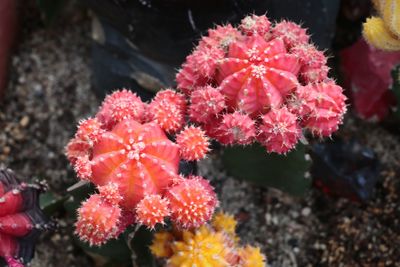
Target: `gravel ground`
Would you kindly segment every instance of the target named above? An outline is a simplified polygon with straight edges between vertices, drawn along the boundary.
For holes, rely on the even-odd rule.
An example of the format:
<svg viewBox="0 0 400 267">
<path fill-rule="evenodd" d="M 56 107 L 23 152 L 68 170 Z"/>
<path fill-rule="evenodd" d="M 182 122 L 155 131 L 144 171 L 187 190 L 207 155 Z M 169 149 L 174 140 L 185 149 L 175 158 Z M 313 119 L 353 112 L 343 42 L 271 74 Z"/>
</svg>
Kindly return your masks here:
<svg viewBox="0 0 400 267">
<path fill-rule="evenodd" d="M 399 192 L 398 172 L 400 149 L 398 137 L 376 126 L 361 121 L 350 115 L 341 131 L 342 135 L 355 135 L 365 144 L 374 149 L 383 163 L 382 180 L 373 199 L 367 203 L 361 204 L 348 201 L 331 199 L 314 190 L 304 198 L 294 198 L 276 190 L 261 188 L 245 182 L 236 180 L 227 175 L 217 157 L 213 156 L 199 164 L 200 174 L 210 178 L 216 187 L 221 203 L 221 208 L 235 215 L 239 222 L 238 232 L 244 243 L 258 244 L 268 256 L 270 267 L 319 266 L 400 266 Z M 4 103 L 0 105 L 0 155 L 0 163 L 14 169 L 22 178 L 39 177 L 48 181 L 53 192 L 60 195 L 75 179 L 63 154 L 63 148 L 74 132 L 76 123 L 82 118 L 93 114 L 99 103 L 90 90 L 90 24 L 87 18 L 79 18 L 53 30 L 46 30 L 41 27 L 30 27 L 24 32 L 12 64 L 12 78 Z M 81 267 L 93 265 L 81 250 L 72 244 L 72 220 L 59 218 L 60 230 L 44 235 L 38 245 L 36 257 L 31 266 Z"/>
<path fill-rule="evenodd" d="M 75 178 L 63 153 L 64 147 L 73 134 L 77 123 L 79 119 L 88 116 L 97 106 L 99 102 L 90 91 L 90 72 L 89 65 L 90 43 L 90 24 L 88 19 L 75 21 L 75 25 L 60 26 L 57 30 L 45 29 L 41 26 L 33 23 L 29 19 L 23 23 L 24 28 L 19 45 L 12 61 L 11 81 L 4 100 L 0 107 L 0 141 L 0 164 L 7 166 L 16 172 L 22 180 L 28 180 L 33 177 L 47 180 L 52 192 L 62 194 L 69 185 L 75 182 Z M 56 267 L 91 266 L 82 252 L 77 253 L 71 241 L 72 227 L 72 221 L 58 220 L 60 226 L 57 233 L 45 235 L 37 248 L 36 258 L 32 261 L 32 266 L 39 267 Z"/>
</svg>

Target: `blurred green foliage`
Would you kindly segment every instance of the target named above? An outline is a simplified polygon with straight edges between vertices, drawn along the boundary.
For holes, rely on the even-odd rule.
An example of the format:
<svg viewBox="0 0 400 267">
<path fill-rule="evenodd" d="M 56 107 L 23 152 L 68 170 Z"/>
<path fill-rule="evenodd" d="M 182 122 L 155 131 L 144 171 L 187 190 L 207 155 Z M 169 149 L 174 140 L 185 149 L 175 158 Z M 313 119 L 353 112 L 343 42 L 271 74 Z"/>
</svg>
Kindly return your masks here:
<svg viewBox="0 0 400 267">
<path fill-rule="evenodd" d="M 223 152 L 222 159 L 226 170 L 232 175 L 237 178 L 253 182 L 259 185 L 276 188 L 283 191 L 291 194 L 295 196 L 300 196 L 304 195 L 311 185 L 311 178 L 305 178 L 306 174 L 309 169 L 311 162 L 306 154 L 306 150 L 305 146 L 300 144 L 292 151 L 284 155 L 279 155 L 275 153 L 271 154 L 267 154 L 266 149 L 255 143 L 253 146 L 243 147 L 236 146 L 225 148 Z"/>
</svg>

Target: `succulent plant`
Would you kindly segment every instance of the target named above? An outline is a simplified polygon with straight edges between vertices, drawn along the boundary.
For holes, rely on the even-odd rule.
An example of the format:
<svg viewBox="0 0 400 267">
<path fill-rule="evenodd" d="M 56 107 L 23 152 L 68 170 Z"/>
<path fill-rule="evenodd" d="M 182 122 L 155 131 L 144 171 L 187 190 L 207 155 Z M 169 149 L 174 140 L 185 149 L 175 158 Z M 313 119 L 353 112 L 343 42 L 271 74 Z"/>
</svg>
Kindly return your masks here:
<svg viewBox="0 0 400 267">
<path fill-rule="evenodd" d="M 115 92 L 107 96 L 95 118 L 80 122 L 76 135 L 66 147 L 66 154 L 80 179 L 93 183 L 99 191 L 84 202 L 78 212 L 78 221 L 76 225 L 76 232 L 82 239 L 92 245 L 101 245 L 112 238 L 116 238 L 130 225 L 136 223 L 145 225 L 153 230 L 157 223 L 162 224 L 167 216 L 179 226 L 186 228 L 203 225 L 211 217 L 218 202 L 212 188 L 203 177 L 183 177 L 179 175 L 179 160 L 198 160 L 204 158 L 209 149 L 208 138 L 200 128 L 191 126 L 184 129 L 176 136 L 176 144 L 167 134 L 177 133 L 183 126 L 186 109 L 186 98 L 181 94 L 168 89 L 159 92 L 150 104 L 145 104 L 135 94 L 125 90 Z"/>
<path fill-rule="evenodd" d="M 243 19 L 237 29 L 228 24 L 208 31 L 208 35 L 203 37 L 191 55 L 189 55 L 176 77 L 178 89 L 188 96 L 189 104 L 189 115 L 192 121 L 202 126 L 209 136 L 226 145 L 248 145 L 257 140 L 270 152 L 284 154 L 293 149 L 302 135 L 302 128 L 318 136 L 330 136 L 338 127 L 346 110 L 345 97 L 340 86 L 328 77 L 328 69 L 326 56 L 309 42 L 309 36 L 304 28 L 292 22 L 284 21 L 273 24 L 264 16 L 251 15 Z"/>
<path fill-rule="evenodd" d="M 0 258 L 4 258 L 9 267 L 20 267 L 31 260 L 33 256 L 35 243 L 37 238 L 41 232 L 51 227 L 51 225 L 39 207 L 39 194 L 45 187 L 40 184 L 29 184 L 19 181 L 13 172 L 8 169 L 0 169 Z"/>
</svg>

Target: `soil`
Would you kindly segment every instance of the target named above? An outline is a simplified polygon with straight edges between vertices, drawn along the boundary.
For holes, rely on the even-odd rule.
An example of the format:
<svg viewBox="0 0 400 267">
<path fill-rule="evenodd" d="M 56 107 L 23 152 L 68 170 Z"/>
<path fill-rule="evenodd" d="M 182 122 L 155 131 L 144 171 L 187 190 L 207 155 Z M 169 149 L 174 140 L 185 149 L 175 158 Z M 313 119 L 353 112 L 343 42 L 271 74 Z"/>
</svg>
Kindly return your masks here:
<svg viewBox="0 0 400 267">
<path fill-rule="evenodd" d="M 399 137 L 374 124 L 367 124 L 349 113 L 339 134 L 355 137 L 376 152 L 382 164 L 381 180 L 372 199 L 365 203 L 355 203 L 345 199 L 335 199 L 327 197 L 314 188 L 303 198 L 295 198 L 276 190 L 264 188 L 229 177 L 217 157 L 213 156 L 199 164 L 199 174 L 209 177 L 215 186 L 221 202 L 221 208 L 235 215 L 239 222 L 238 232 L 242 242 L 261 246 L 268 257 L 269 265 L 274 267 L 317 266 L 400 266 L 399 194 L 400 190 L 398 170 L 400 155 Z M 12 169 L 24 180 L 38 178 L 47 180 L 54 195 L 63 195 L 67 187 L 76 181 L 63 152 L 64 147 L 72 135 L 79 120 L 93 114 L 100 102 L 91 91 L 90 74 L 90 18 L 82 14 L 59 23 L 55 28 L 44 28 L 36 13 L 25 18 L 23 31 L 12 62 L 11 79 L 4 102 L 0 106 L 0 163 Z M 59 226 L 57 231 L 43 235 L 38 243 L 36 255 L 30 266 L 36 267 L 80 267 L 94 266 L 93 261 L 73 243 L 73 221 L 61 215 L 57 218 Z"/>
</svg>

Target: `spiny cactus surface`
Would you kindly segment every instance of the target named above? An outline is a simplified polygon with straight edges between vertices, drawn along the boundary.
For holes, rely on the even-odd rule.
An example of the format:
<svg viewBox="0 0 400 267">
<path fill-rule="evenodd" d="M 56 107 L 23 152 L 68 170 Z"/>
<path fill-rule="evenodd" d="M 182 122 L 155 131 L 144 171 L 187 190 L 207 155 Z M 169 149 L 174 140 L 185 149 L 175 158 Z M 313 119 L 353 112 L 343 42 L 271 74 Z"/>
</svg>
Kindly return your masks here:
<svg viewBox="0 0 400 267">
<path fill-rule="evenodd" d="M 129 225 L 136 223 L 144 225 L 152 229 L 158 224 L 163 224 L 168 216 L 181 227 L 188 228 L 200 226 L 210 219 L 218 202 L 213 189 L 203 177 L 184 177 L 179 175 L 179 163 L 182 159 L 192 161 L 204 158 L 209 150 L 208 138 L 200 128 L 192 126 L 183 128 L 184 118 L 186 111 L 186 100 L 183 95 L 170 89 L 159 92 L 150 104 L 143 103 L 135 94 L 127 90 L 117 91 L 107 96 L 95 117 L 83 121 L 79 124 L 77 132 L 66 147 L 66 154 L 79 178 L 92 183 L 97 187 L 98 193 L 94 194 L 84 201 L 78 211 L 78 220 L 76 224 L 76 232 L 82 239 L 92 245 L 102 245 L 110 239 L 118 237 Z M 172 138 L 170 134 L 176 134 L 176 138 Z"/>
<path fill-rule="evenodd" d="M 310 38 L 305 29 L 293 22 L 285 21 L 271 23 L 266 16 L 251 15 L 243 19 L 237 29 L 230 25 L 218 26 L 201 39 L 192 54 L 187 57 L 185 62 L 176 77 L 179 90 L 188 96 L 189 104 L 189 115 L 192 121 L 202 126 L 206 131 L 207 135 L 226 145 L 248 145 L 256 141 L 264 145 L 267 151 L 283 154 L 293 149 L 302 135 L 302 129 L 318 136 L 329 136 L 337 130 L 346 110 L 345 97 L 340 86 L 328 77 L 327 57 L 309 42 Z"/>
</svg>

